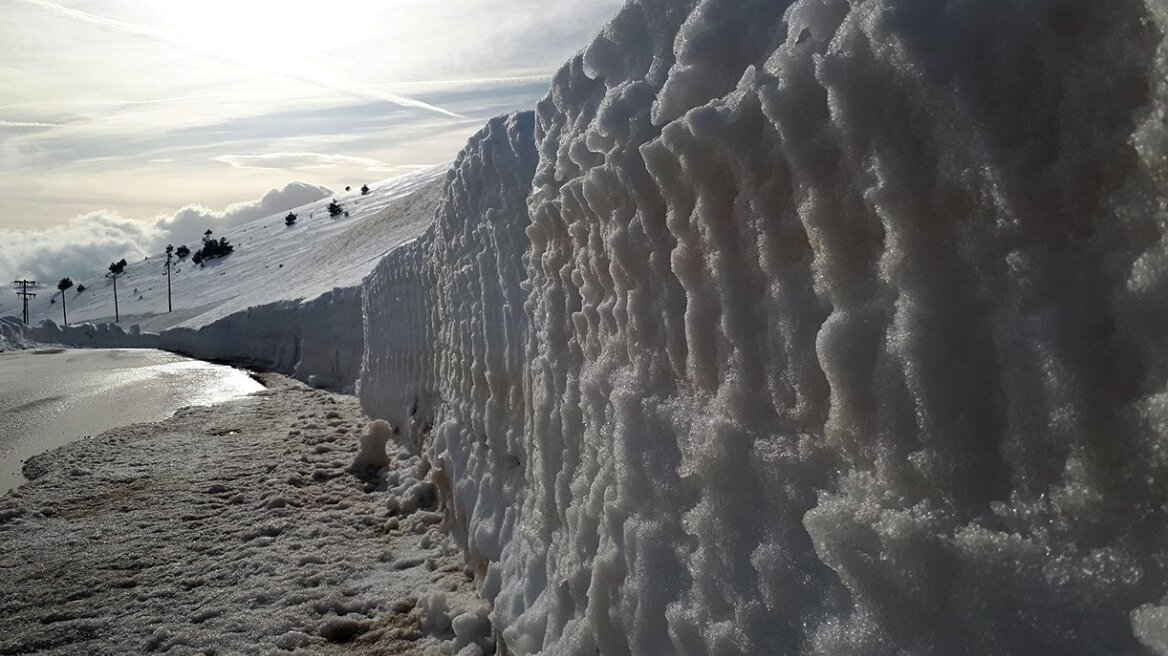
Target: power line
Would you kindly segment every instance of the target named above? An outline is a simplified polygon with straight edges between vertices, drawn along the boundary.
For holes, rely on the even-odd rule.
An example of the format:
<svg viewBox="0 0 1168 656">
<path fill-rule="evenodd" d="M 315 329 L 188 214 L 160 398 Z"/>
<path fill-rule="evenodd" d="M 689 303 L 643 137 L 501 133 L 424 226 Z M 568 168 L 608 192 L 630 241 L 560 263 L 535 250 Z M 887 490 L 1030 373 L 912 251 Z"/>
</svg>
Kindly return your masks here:
<svg viewBox="0 0 1168 656">
<path fill-rule="evenodd" d="M 28 304 L 30 299 L 36 297 L 35 293 L 28 292 L 29 285 L 37 285 L 36 281 L 24 280 L 18 280 L 13 282 L 13 287 L 21 288 L 15 293 L 22 298 L 23 312 L 23 323 L 28 326 L 29 320 L 29 315 Z"/>
</svg>

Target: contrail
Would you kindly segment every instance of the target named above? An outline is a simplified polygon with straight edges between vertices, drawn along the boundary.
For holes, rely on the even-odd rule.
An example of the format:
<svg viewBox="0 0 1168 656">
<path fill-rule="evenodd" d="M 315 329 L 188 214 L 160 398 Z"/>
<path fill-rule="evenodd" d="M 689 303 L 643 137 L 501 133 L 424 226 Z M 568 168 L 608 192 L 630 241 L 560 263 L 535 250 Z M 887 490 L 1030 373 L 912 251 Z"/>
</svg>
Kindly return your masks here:
<svg viewBox="0 0 1168 656">
<path fill-rule="evenodd" d="M 224 92 L 219 93 L 195 94 L 131 100 L 127 99 L 108 99 L 46 100 L 10 104 L 0 106 L 0 111 L 31 107 L 104 105 L 121 106 L 159 104 L 230 98 L 244 98 L 257 96 L 256 92 Z M 374 83 L 366 85 L 373 90 L 403 88 L 436 88 L 470 86 L 503 85 L 514 83 L 539 82 L 549 82 L 553 78 L 549 75 L 519 76 L 441 80 L 425 80 L 419 81 Z M 334 87 L 326 87 L 327 91 L 335 91 Z"/>
<path fill-rule="evenodd" d="M 431 80 L 404 82 L 377 83 L 372 85 L 377 88 L 404 88 L 427 87 L 468 86 L 501 85 L 514 83 L 537 82 L 550 82 L 553 75 L 547 74 L 545 75 L 510 76 L 501 77 L 446 80 Z"/>
<path fill-rule="evenodd" d="M 130 34 L 141 36 L 165 43 L 220 63 L 252 67 L 252 63 L 225 56 L 221 53 L 198 47 L 166 32 L 147 25 L 126 22 L 67 7 L 45 0 L 19 0 L 24 2 L 74 19 Z M 461 120 L 469 117 L 417 100 L 385 92 L 367 85 L 335 77 L 329 78 L 286 69 L 275 69 L 276 73 L 286 78 L 357 97 L 373 98 L 401 106 L 422 109 Z"/>
<path fill-rule="evenodd" d="M 63 127 L 64 124 L 40 122 L 12 121 L 0 119 L 0 128 L 48 128 Z"/>
<path fill-rule="evenodd" d="M 124 106 L 175 103 L 209 100 L 225 98 L 247 98 L 254 97 L 258 94 L 252 92 L 226 92 L 220 93 L 197 94 L 140 99 L 87 99 L 65 100 L 47 100 L 32 102 L 23 102 L 0 106 L 0 111 L 30 107 L 63 106 Z"/>
</svg>

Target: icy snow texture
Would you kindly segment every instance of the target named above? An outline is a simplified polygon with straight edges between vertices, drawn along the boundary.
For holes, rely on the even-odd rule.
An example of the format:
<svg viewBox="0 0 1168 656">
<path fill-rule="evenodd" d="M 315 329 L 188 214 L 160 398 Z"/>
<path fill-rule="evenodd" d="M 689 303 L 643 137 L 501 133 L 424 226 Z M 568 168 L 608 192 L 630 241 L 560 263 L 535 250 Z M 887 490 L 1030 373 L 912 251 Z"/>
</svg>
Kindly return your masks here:
<svg viewBox="0 0 1168 656">
<path fill-rule="evenodd" d="M 1005 0 L 993 3 L 931 0 L 632 0 L 593 44 L 561 70 L 537 111 L 535 183 L 523 185 L 529 160 L 522 117 L 492 124 L 457 161 L 432 233 L 390 254 L 366 281 L 363 403 L 422 447 L 494 609 L 491 616 L 512 654 L 1077 654 L 1166 652 L 1168 403 L 1168 51 L 1162 41 L 1168 10 L 1162 0 Z M 515 202 L 530 190 L 527 215 Z"/>
<path fill-rule="evenodd" d="M 488 561 L 498 564 L 514 527 L 516 494 L 523 484 L 524 342 L 526 335 L 522 255 L 526 247 L 526 200 L 536 161 L 533 115 L 529 112 L 494 119 L 471 140 L 452 168 L 432 227 L 419 239 L 390 253 L 364 282 L 366 349 L 359 390 L 364 408 L 372 415 L 388 419 L 406 442 L 425 447 L 435 468 L 430 477 L 439 485 L 454 531 L 470 556 L 472 567 L 484 577 Z M 497 588 L 498 569 L 491 572 Z"/>
</svg>

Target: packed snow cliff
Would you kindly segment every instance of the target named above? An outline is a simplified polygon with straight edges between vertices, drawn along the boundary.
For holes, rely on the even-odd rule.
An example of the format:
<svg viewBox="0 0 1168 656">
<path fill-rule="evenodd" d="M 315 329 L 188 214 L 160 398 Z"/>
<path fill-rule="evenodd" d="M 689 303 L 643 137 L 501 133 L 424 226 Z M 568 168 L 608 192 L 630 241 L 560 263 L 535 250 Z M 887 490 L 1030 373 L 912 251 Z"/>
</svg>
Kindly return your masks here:
<svg viewBox="0 0 1168 656">
<path fill-rule="evenodd" d="M 632 0 L 589 48 L 562 68 L 534 118 L 522 114 L 490 123 L 456 162 L 430 232 L 387 255 L 365 283 L 362 401 L 427 455 L 510 654 L 1168 654 L 1168 340 L 1168 45 L 1168 5 L 1161 0 L 1015 0 L 991 3 L 925 0 Z"/>
</svg>

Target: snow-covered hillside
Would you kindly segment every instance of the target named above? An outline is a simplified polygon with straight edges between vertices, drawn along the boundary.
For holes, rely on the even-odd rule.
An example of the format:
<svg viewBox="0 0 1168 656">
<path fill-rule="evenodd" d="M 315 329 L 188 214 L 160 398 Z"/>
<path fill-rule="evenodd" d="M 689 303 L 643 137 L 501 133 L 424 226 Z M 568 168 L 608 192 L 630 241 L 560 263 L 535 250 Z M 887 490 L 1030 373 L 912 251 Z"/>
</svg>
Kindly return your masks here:
<svg viewBox="0 0 1168 656">
<path fill-rule="evenodd" d="M 231 255 L 196 265 L 188 259 L 175 262 L 171 293 L 173 311 L 169 311 L 162 253 L 128 265 L 117 286 L 122 327 L 139 329 L 142 334 L 125 334 L 114 322 L 113 282 L 101 272 L 71 276 L 86 291 L 65 290 L 69 327 L 62 327 L 61 293 L 52 287 L 38 289 L 30 307 L 32 328 L 21 332 L 15 318 L 21 311 L 15 295 L 5 296 L 0 304 L 0 329 L 0 348 L 27 345 L 28 341 L 104 347 L 160 347 L 201 358 L 251 363 L 323 385 L 351 389 L 358 373 L 362 354 L 361 281 L 388 250 L 418 237 L 432 221 L 446 166 L 427 169 L 372 185 L 367 196 L 355 190 L 334 197 L 349 215 L 330 217 L 326 208 L 332 197 L 291 209 L 299 218 L 292 227 L 285 224 L 285 211 L 212 235 L 227 238 L 236 249 Z"/>
<path fill-rule="evenodd" d="M 355 190 L 273 214 L 213 235 L 227 238 L 237 250 L 228 257 L 208 261 L 202 268 L 187 260 L 176 263 L 172 286 L 173 312 L 167 312 L 167 284 L 163 272 L 164 254 L 153 254 L 146 260 L 129 262 L 125 274 L 118 280 L 119 306 L 122 326 L 139 324 L 143 330 L 155 332 L 177 326 L 197 328 L 244 309 L 281 300 L 310 299 L 338 287 L 355 287 L 389 248 L 418 236 L 430 222 L 441 178 L 447 169 L 446 165 L 373 184 L 367 196 Z M 65 300 L 70 324 L 113 322 L 114 316 L 113 282 L 105 276 L 108 262 L 94 262 L 92 272 L 60 271 L 60 277 L 70 276 L 76 285 L 85 285 L 86 291 L 67 290 Z M 35 324 L 46 318 L 62 324 L 60 293 L 55 289 L 56 280 L 44 280 L 30 306 L 30 322 Z M 20 302 L 14 293 L 0 295 L 0 316 L 20 316 Z M 329 216 L 326 207 L 334 197 L 349 214 L 335 218 Z M 285 226 L 284 218 L 290 210 L 299 216 L 294 226 Z M 198 242 L 185 245 L 197 251 Z"/>
</svg>

